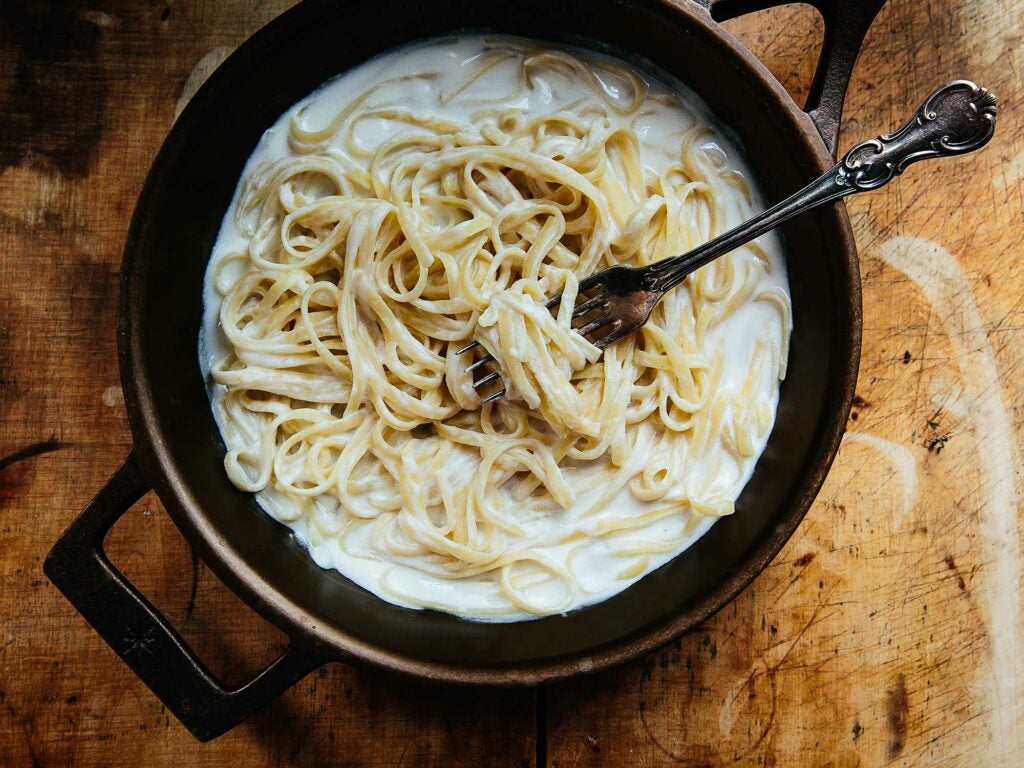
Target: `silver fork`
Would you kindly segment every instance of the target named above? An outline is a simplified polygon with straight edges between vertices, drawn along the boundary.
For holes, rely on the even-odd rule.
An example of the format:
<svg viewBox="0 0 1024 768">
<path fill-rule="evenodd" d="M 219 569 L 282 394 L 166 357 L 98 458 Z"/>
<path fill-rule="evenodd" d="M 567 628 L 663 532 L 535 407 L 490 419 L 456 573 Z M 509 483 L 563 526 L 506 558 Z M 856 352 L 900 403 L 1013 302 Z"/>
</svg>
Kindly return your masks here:
<svg viewBox="0 0 1024 768">
<path fill-rule="evenodd" d="M 900 130 L 854 145 L 833 168 L 795 194 L 735 228 L 681 256 L 671 257 L 641 268 L 615 265 L 580 281 L 578 297 L 584 299 L 574 307 L 573 320 L 583 322 L 573 329 L 585 336 L 608 327 L 607 333 L 592 342 L 602 350 L 641 327 L 664 295 L 684 281 L 692 273 L 717 258 L 753 240 L 794 217 L 851 194 L 879 188 L 904 171 L 909 164 L 926 158 L 956 155 L 978 149 L 989 141 L 995 129 L 996 98 L 990 91 L 964 79 L 945 84 L 933 92 Z M 495 358 L 489 354 L 467 366 L 467 372 L 474 372 Z M 499 372 L 491 372 L 473 383 L 476 389 L 501 377 Z M 483 399 L 484 403 L 499 399 L 506 391 L 502 389 Z M 474 349 L 480 342 L 474 342 L 456 351 L 458 355 Z M 561 294 L 545 302 L 549 309 L 559 304 Z"/>
</svg>

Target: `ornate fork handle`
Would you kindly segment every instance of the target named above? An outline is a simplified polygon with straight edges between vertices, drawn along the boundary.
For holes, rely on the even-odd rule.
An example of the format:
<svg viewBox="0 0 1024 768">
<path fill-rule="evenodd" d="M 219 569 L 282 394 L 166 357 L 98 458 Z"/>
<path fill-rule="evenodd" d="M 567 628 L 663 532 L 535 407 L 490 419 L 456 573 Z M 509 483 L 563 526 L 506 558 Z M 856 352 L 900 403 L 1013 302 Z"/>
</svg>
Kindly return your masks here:
<svg viewBox="0 0 1024 768">
<path fill-rule="evenodd" d="M 927 158 L 950 156 L 978 149 L 990 141 L 995 129 L 996 99 L 990 91 L 966 80 L 957 80 L 944 85 L 932 93 L 906 124 L 895 132 L 862 142 L 850 149 L 834 167 L 802 190 L 750 220 L 684 255 L 663 260 L 647 267 L 642 278 L 644 289 L 660 293 L 675 287 L 694 271 L 725 253 L 753 240 L 799 214 L 854 193 L 879 188 L 904 171 L 910 164 Z"/>
<path fill-rule="evenodd" d="M 966 80 L 951 81 L 934 92 L 899 131 L 856 144 L 834 167 L 800 191 L 752 219 L 688 253 L 639 268 L 614 265 L 579 282 L 581 294 L 591 290 L 592 294 L 574 308 L 573 317 L 585 323 L 573 328 L 583 336 L 605 329 L 606 333 L 593 342 L 601 350 L 642 326 L 662 296 L 696 270 L 718 257 L 753 240 L 799 214 L 854 193 L 877 189 L 904 171 L 911 163 L 930 157 L 957 155 L 980 148 L 990 140 L 995 129 L 996 99 L 992 93 Z M 470 373 L 494 359 L 489 355 L 467 366 Z M 474 382 L 474 388 L 497 379 L 501 374 L 494 372 Z M 504 389 L 483 399 L 485 403 L 500 398 Z M 475 341 L 456 352 L 460 355 L 478 345 Z M 560 301 L 559 295 L 546 302 L 550 309 Z"/>
</svg>

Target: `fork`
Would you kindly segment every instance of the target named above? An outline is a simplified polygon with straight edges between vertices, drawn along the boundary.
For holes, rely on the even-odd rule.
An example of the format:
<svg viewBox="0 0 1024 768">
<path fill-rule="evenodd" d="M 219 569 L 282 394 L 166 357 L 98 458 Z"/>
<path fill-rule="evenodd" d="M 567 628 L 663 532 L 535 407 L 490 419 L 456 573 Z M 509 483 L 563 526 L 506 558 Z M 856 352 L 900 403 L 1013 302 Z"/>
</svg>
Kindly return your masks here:
<svg viewBox="0 0 1024 768">
<path fill-rule="evenodd" d="M 606 328 L 606 333 L 591 343 L 602 350 L 642 327 L 661 298 L 701 267 L 768 232 L 796 216 L 849 195 L 879 188 L 903 172 L 910 163 L 932 157 L 953 156 L 978 149 L 990 140 L 995 130 L 996 98 L 989 90 L 964 79 L 947 83 L 934 91 L 898 131 L 858 143 L 830 170 L 793 195 L 742 224 L 683 255 L 671 257 L 640 268 L 614 265 L 580 281 L 578 296 L 584 299 L 574 307 L 573 322 L 583 322 L 573 330 L 585 337 Z M 489 354 L 466 367 L 471 374 L 495 359 Z M 475 389 L 501 377 L 497 371 L 475 380 Z M 502 389 L 483 399 L 484 404 L 499 399 L 506 391 Z M 480 345 L 474 341 L 455 352 L 460 355 Z M 561 293 L 544 304 L 553 309 L 561 300 Z"/>
</svg>

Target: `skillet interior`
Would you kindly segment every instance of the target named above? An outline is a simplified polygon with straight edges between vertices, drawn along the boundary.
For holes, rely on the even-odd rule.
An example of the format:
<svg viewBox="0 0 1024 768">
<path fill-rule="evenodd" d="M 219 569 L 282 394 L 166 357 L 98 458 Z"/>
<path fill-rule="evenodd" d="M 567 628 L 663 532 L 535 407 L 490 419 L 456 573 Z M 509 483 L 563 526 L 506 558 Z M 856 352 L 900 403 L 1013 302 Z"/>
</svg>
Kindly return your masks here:
<svg viewBox="0 0 1024 768">
<path fill-rule="evenodd" d="M 461 28 L 485 28 L 532 37 L 575 40 L 574 34 L 640 53 L 690 86 L 737 136 L 767 199 L 778 200 L 820 173 L 829 159 L 811 124 L 773 79 L 695 6 L 683 10 L 655 2 L 521 0 L 514 4 L 453 0 L 424 4 L 376 0 L 372 3 L 307 3 L 284 15 L 245 44 L 208 82 L 178 120 L 154 165 L 138 205 L 126 249 L 119 324 L 122 377 L 140 461 L 178 525 L 223 580 L 296 639 L 334 657 L 355 657 L 423 676 L 470 682 L 536 682 L 606 665 L 639 654 L 706 618 L 750 581 L 777 552 L 803 516 L 831 463 L 848 411 L 859 350 L 860 298 L 855 256 L 845 212 L 833 209 L 797 220 L 783 229 L 795 322 L 788 378 L 783 386 L 775 430 L 733 517 L 722 519 L 686 553 L 613 598 L 569 614 L 512 625 L 472 623 L 443 614 L 402 609 L 378 599 L 335 572 L 320 570 L 286 531 L 229 483 L 222 468 L 223 447 L 209 408 L 196 356 L 204 269 L 241 170 L 263 132 L 286 109 L 325 80 L 379 52 L 410 41 Z"/>
</svg>

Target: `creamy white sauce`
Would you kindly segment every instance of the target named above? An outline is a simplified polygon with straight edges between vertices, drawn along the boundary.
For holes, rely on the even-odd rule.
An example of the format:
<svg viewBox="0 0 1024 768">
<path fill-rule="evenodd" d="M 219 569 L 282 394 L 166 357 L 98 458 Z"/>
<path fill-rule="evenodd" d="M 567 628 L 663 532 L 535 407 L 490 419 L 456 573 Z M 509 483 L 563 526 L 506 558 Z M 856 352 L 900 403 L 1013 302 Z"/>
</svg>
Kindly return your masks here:
<svg viewBox="0 0 1024 768">
<path fill-rule="evenodd" d="M 467 89 L 452 103 L 441 105 L 438 99 L 466 80 L 466 73 L 483 51 L 484 36 L 467 34 L 437 39 L 384 54 L 332 80 L 291 108 L 266 132 L 246 166 L 243 179 L 258 165 L 290 155 L 287 140 L 289 125 L 298 110 L 304 110 L 303 121 L 307 127 L 325 127 L 351 100 L 377 83 L 400 76 L 428 72 L 439 75 L 431 79 L 410 79 L 402 84 L 401 105 L 414 111 L 467 121 L 482 108 L 481 100 L 512 91 L 515 82 L 512 67 L 497 67 Z M 290 527 L 320 567 L 336 569 L 356 583 L 390 602 L 406 605 L 394 592 L 410 595 L 427 604 L 440 603 L 457 606 L 454 613 L 478 614 L 498 605 L 501 597 L 493 579 L 442 580 L 425 574 L 373 549 L 367 525 L 346 538 L 344 552 L 333 537 L 311 547 L 305 518 L 297 517 L 293 501 L 268 488 L 257 495 L 258 502 L 271 516 Z M 630 126 L 640 139 L 644 163 L 656 171 L 670 163 L 669 149 L 677 151 L 682 134 L 698 120 L 707 126 L 728 160 L 728 167 L 742 174 L 756 191 L 756 186 L 738 151 L 700 100 L 680 83 L 662 84 L 646 70 L 642 73 L 653 94 L 671 92 L 682 105 L 649 101 L 638 119 L 609 116 L 613 123 Z M 609 550 L 623 545 L 623 539 L 595 539 L 574 557 L 572 567 L 582 589 L 573 608 L 603 600 L 680 554 L 712 526 L 715 519 L 691 514 L 662 519 L 632 533 L 627 540 L 666 540 L 687 533 L 682 545 L 672 552 L 651 555 L 647 568 L 632 578 L 619 578 L 631 559 L 614 556 Z M 747 366 L 758 339 L 777 342 L 784 334 L 778 312 L 765 302 L 747 301 L 712 330 L 708 338 L 708 351 L 724 350 L 724 368 L 720 388 L 738 392 L 749 375 Z M 219 327 L 220 296 L 213 287 L 213 270 L 208 270 L 204 298 L 204 322 L 199 344 L 200 365 L 212 400 L 222 397 L 225 389 L 210 380 L 210 365 L 231 351 Z M 528 116 L 553 112 L 593 92 L 562 75 L 539 81 L 529 94 L 506 106 L 521 109 Z M 524 527 L 539 542 L 558 540 L 561 532 L 570 530 L 600 489 L 579 484 L 576 507 L 538 517 Z M 758 239 L 772 266 L 755 293 L 775 287 L 789 292 L 778 239 L 772 233 Z M 588 521 L 646 512 L 672 501 L 671 495 L 654 503 L 640 502 L 625 488 L 602 513 L 589 516 Z M 405 129 L 396 122 L 364 119 L 354 135 L 364 148 L 371 149 Z M 760 441 L 754 456 L 736 465 L 729 461 L 716 479 L 724 485 L 741 487 L 749 478 L 771 430 Z M 244 250 L 247 243 L 230 214 L 225 216 L 210 264 L 223 252 Z M 764 376 L 755 395 L 769 398 L 773 415 L 778 400 L 778 381 Z M 580 542 L 538 546 L 560 561 Z M 563 587 L 554 581 L 538 588 L 552 593 L 540 596 L 541 602 L 559 603 Z M 742 222 L 737 195 L 728 202 L 728 227 Z M 710 470 L 700 460 L 687 463 L 687 477 L 705 474 Z M 501 622 L 534 618 L 533 614 L 515 612 L 493 617 Z M 631 458 L 636 469 L 642 468 L 650 453 L 638 449 Z M 322 495 L 317 503 L 330 508 L 337 503 Z M 456 460 L 446 470 L 455 477 L 460 469 Z M 613 93 L 618 84 L 606 80 L 605 85 Z M 588 52 L 583 55 L 598 60 L 601 55 Z"/>
</svg>

